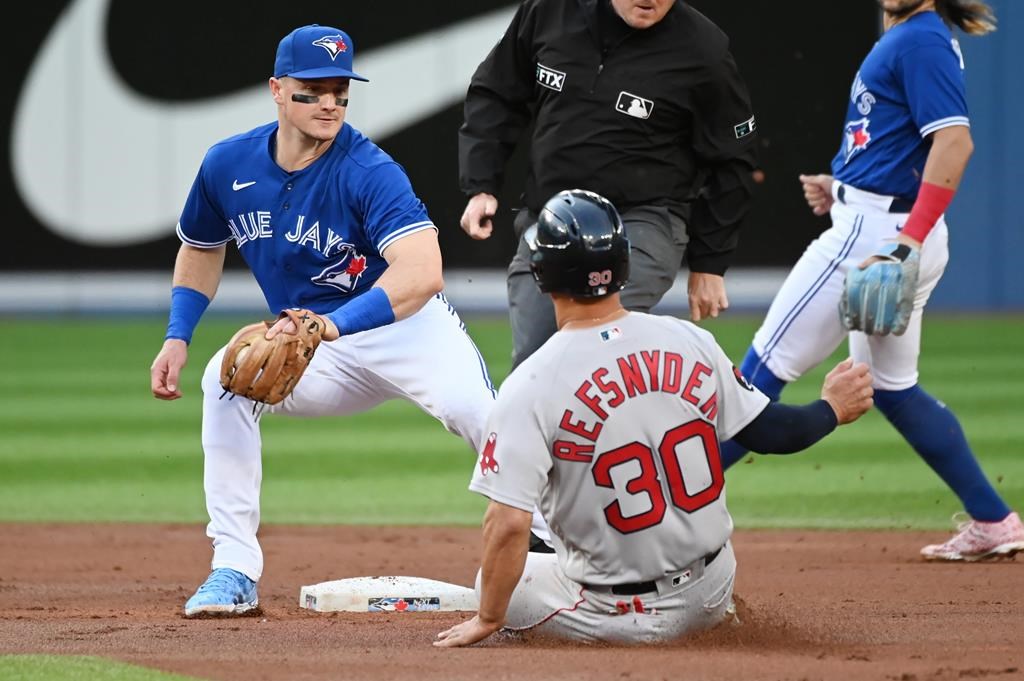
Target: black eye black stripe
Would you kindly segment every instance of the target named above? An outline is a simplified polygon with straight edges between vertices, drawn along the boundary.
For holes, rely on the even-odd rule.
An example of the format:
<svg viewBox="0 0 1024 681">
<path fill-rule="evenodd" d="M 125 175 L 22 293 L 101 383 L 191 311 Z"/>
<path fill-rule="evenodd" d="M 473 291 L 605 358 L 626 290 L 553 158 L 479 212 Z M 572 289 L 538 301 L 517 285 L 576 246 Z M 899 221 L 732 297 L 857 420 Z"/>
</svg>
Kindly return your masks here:
<svg viewBox="0 0 1024 681">
<path fill-rule="evenodd" d="M 319 96 L 315 95 L 299 93 L 293 93 L 291 97 L 292 101 L 305 104 L 317 104 L 319 101 Z M 336 106 L 341 107 L 346 107 L 349 101 L 347 97 L 336 97 L 335 100 Z"/>
</svg>

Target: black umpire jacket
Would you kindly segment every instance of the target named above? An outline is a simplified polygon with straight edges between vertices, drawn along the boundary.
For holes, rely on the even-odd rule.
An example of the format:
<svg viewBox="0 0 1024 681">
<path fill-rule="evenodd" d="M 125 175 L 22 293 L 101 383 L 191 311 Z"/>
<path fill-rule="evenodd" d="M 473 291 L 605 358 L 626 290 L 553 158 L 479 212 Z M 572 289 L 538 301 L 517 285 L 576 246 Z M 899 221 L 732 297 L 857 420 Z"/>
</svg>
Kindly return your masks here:
<svg viewBox="0 0 1024 681">
<path fill-rule="evenodd" d="M 506 163 L 524 132 L 534 124 L 523 202 L 534 213 L 559 190 L 581 188 L 599 192 L 623 211 L 641 205 L 665 205 L 688 218 L 687 262 L 692 271 L 724 274 L 736 245 L 740 223 L 749 206 L 756 163 L 755 122 L 746 88 L 729 51 L 727 36 L 709 19 L 679 0 L 659 23 L 643 30 L 632 30 L 616 16 L 617 32 L 599 14 L 611 10 L 597 5 L 608 0 L 524 0 L 502 38 L 476 70 L 468 90 L 459 137 L 460 187 L 469 197 L 481 191 L 497 195 Z"/>
</svg>

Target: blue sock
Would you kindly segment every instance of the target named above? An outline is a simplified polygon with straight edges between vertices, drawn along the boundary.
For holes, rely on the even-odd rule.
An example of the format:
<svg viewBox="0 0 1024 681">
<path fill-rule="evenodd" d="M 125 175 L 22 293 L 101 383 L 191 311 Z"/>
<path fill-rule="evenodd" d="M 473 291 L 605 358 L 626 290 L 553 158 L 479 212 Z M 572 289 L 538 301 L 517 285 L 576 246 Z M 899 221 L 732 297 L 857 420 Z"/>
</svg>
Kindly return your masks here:
<svg viewBox="0 0 1024 681">
<path fill-rule="evenodd" d="M 878 390 L 874 393 L 874 403 L 919 455 L 939 476 L 961 500 L 968 514 L 976 520 L 986 522 L 1002 521 L 1011 511 L 986 478 L 970 448 L 957 418 L 945 405 L 915 385 L 908 389 L 896 391 Z"/>
<path fill-rule="evenodd" d="M 773 401 L 777 401 L 786 382 L 776 377 L 769 369 L 751 346 L 748 350 L 740 367 L 740 371 L 748 381 L 764 393 Z M 724 471 L 740 460 L 747 454 L 748 450 L 736 442 L 730 440 L 721 444 L 721 460 Z"/>
</svg>

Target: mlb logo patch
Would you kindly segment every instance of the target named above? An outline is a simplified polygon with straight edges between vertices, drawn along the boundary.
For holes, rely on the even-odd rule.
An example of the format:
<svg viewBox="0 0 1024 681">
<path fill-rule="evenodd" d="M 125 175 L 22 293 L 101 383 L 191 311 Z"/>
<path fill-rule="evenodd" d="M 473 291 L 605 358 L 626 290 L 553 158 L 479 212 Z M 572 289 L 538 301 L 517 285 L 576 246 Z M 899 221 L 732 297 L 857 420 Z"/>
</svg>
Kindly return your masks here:
<svg viewBox="0 0 1024 681">
<path fill-rule="evenodd" d="M 751 134 L 756 131 L 756 123 L 755 118 L 753 115 L 751 118 L 734 126 L 734 132 L 736 139 L 741 139 Z"/>
<path fill-rule="evenodd" d="M 692 570 L 687 570 L 682 573 L 673 577 L 671 583 L 673 587 L 679 586 L 689 581 L 692 575 Z"/>
<path fill-rule="evenodd" d="M 603 342 L 608 342 L 619 338 L 622 334 L 620 327 L 610 327 L 612 328 L 605 329 L 600 332 L 600 336 Z"/>
<path fill-rule="evenodd" d="M 538 63 L 537 65 L 536 78 L 537 82 L 542 86 L 560 92 L 564 85 L 566 74 L 563 72 L 555 70 Z"/>
<path fill-rule="evenodd" d="M 653 101 L 625 91 L 621 91 L 619 95 L 615 107 L 618 112 L 632 117 L 642 119 L 648 119 L 653 111 L 654 103 Z"/>
</svg>

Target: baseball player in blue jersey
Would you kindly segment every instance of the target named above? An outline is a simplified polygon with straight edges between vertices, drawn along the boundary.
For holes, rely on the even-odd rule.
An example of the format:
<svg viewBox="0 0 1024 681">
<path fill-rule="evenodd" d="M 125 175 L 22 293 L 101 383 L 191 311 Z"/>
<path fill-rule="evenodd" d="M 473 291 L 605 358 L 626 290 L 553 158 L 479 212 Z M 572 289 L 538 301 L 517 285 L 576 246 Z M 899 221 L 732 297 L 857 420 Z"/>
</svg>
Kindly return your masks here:
<svg viewBox="0 0 1024 681">
<path fill-rule="evenodd" d="M 969 516 L 949 542 L 923 547 L 922 556 L 930 560 L 976 560 L 1024 552 L 1024 526 L 989 483 L 976 460 L 952 411 L 918 385 L 918 361 L 923 310 L 948 260 L 947 227 L 943 216 L 955 193 L 973 149 L 965 96 L 963 55 L 949 27 L 954 26 L 970 34 L 983 34 L 995 29 L 990 7 L 977 0 L 878 0 L 884 12 L 884 33 L 864 60 L 852 86 L 840 149 L 832 163 L 832 175 L 801 175 L 805 197 L 816 216 L 830 213 L 832 226 L 811 243 L 778 292 L 741 366 L 746 378 L 775 400 L 785 386 L 828 357 L 848 334 L 837 311 L 847 272 L 873 263 L 878 255 L 904 262 L 919 259 L 919 276 L 908 327 L 902 335 L 871 335 L 849 332 L 850 356 L 869 364 L 874 378 L 874 403 L 905 439 L 960 498 Z M 733 441 L 723 448 L 723 464 L 727 466 L 742 458 L 746 450 Z"/>
<path fill-rule="evenodd" d="M 153 395 L 166 401 L 181 397 L 179 379 L 192 333 L 221 280 L 227 243 L 233 242 L 253 272 L 272 314 L 287 308 L 306 308 L 326 319 L 323 341 L 294 391 L 285 400 L 262 411 L 306 417 L 360 413 L 390 398 L 414 401 L 478 451 L 495 394 L 482 361 L 456 312 L 443 298 L 442 263 L 435 227 L 402 168 L 375 144 L 344 122 L 351 80 L 367 81 L 353 71 L 353 45 L 349 36 L 337 28 L 313 25 L 296 29 L 280 42 L 269 89 L 278 111 L 277 121 L 218 142 L 208 150 L 186 202 L 176 231 L 182 242 L 175 264 L 168 335 L 150 370 Z M 214 551 L 211 576 L 185 604 L 185 616 L 244 613 L 258 607 L 256 586 L 264 566 L 257 536 L 261 474 L 260 413 L 249 399 L 224 394 L 218 375 L 224 348 L 209 361 L 202 380 L 204 394 L 202 436 L 205 459 L 204 483 Z M 275 328 L 279 331 L 290 321 L 282 319 Z"/>
</svg>

